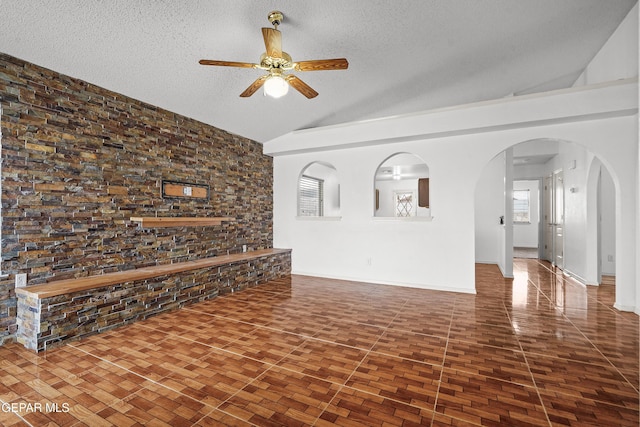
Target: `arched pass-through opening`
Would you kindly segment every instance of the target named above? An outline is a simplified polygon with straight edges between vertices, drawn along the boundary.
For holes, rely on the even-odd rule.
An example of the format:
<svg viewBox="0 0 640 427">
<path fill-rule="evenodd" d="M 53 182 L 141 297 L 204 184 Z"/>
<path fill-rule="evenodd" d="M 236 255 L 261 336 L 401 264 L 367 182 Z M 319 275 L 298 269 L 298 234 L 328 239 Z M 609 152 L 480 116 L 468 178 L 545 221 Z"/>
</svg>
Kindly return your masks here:
<svg viewBox="0 0 640 427">
<path fill-rule="evenodd" d="M 297 212 L 297 217 L 311 217 L 340 218 L 340 185 L 337 171 L 333 165 L 325 162 L 316 161 L 309 164 L 303 168 L 298 177 Z"/>
<path fill-rule="evenodd" d="M 537 254 L 541 262 L 586 285 L 610 284 L 615 281 L 616 267 L 616 223 L 618 218 L 616 196 L 619 192 L 613 172 L 596 155 L 577 143 L 554 139 L 536 139 L 515 144 L 499 154 L 486 165 L 476 185 L 475 192 L 475 247 L 476 263 L 497 264 L 503 272 L 508 270 L 507 264 L 513 262 L 507 254 L 517 240 L 518 227 L 524 228 L 526 224 L 518 224 L 514 219 L 514 190 L 513 181 L 538 182 L 540 187 L 538 235 L 540 248 Z M 511 227 L 512 234 L 506 232 Z"/>
<path fill-rule="evenodd" d="M 411 153 L 396 153 L 386 158 L 378 167 L 374 176 L 374 217 L 399 218 L 431 218 L 430 185 L 429 167 L 420 157 Z"/>
</svg>

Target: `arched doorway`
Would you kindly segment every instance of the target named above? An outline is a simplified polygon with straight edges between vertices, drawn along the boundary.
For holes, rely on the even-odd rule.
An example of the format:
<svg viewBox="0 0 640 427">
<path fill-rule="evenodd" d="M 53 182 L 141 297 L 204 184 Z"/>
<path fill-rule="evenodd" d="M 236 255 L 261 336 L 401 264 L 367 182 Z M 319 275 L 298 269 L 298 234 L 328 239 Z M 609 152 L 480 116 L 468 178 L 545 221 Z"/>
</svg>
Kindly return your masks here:
<svg viewBox="0 0 640 427">
<path fill-rule="evenodd" d="M 584 284 L 596 285 L 602 282 L 602 275 L 615 277 L 616 205 L 616 184 L 611 172 L 600 158 L 579 144 L 568 141 L 553 139 L 536 139 L 515 144 L 497 155 L 485 168 L 475 187 L 476 263 L 497 263 L 505 277 L 509 277 L 513 246 L 518 240 L 518 232 L 525 228 L 535 227 L 538 238 L 537 257 L 548 262 Z M 519 212 L 514 212 L 514 194 L 522 189 L 515 182 L 539 183 L 538 204 L 530 199 L 528 204 L 524 204 L 525 194 L 518 195 Z M 522 218 L 539 221 L 536 225 L 513 219 L 522 213 Z M 538 210 L 527 217 L 523 213 L 528 208 Z M 529 196 L 533 197 L 534 192 L 530 191 Z"/>
</svg>

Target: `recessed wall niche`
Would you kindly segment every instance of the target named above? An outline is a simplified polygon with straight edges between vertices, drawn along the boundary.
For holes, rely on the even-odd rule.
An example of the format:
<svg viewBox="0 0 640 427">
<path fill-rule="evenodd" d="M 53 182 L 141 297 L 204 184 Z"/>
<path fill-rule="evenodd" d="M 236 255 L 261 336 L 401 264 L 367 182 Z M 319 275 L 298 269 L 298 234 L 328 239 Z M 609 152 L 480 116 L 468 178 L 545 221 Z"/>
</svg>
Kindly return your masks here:
<svg viewBox="0 0 640 427">
<path fill-rule="evenodd" d="M 390 218 L 431 218 L 429 194 L 429 168 L 423 160 L 414 154 L 410 153 L 398 153 L 389 157 L 379 165 L 376 171 L 374 181 L 374 216 Z"/>
<path fill-rule="evenodd" d="M 297 213 L 298 217 L 311 218 L 316 217 L 336 218 L 340 217 L 340 186 L 337 171 L 331 164 L 324 162 L 317 161 L 309 164 L 301 171 L 298 181 L 298 186 L 297 203 L 298 209 Z"/>
</svg>

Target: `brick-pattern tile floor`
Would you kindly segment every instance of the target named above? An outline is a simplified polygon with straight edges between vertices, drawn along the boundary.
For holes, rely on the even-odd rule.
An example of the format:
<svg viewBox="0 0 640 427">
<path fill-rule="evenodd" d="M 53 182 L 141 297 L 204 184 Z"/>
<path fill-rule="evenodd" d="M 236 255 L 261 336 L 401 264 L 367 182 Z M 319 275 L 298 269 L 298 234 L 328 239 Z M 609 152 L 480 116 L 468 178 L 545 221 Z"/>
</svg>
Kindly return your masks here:
<svg viewBox="0 0 640 427">
<path fill-rule="evenodd" d="M 504 279 L 495 266 L 476 266 L 476 295 L 442 292 L 300 276 L 293 276 L 168 313 L 128 326 L 35 354 L 14 343 L 0 347 L 0 425 L 5 426 L 294 426 L 603 426 L 639 426 L 639 317 L 612 309 L 616 283 L 609 278 L 601 287 L 584 287 L 536 259 L 517 259 L 514 263 L 515 279 Z"/>
</svg>

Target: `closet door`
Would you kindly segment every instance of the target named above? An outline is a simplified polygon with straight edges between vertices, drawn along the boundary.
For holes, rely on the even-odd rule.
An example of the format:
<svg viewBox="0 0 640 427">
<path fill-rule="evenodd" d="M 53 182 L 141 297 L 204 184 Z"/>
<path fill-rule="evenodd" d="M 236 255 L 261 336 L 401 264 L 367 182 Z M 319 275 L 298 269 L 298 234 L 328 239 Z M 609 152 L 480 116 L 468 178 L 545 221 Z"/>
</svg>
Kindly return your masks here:
<svg viewBox="0 0 640 427">
<path fill-rule="evenodd" d="M 542 256 L 544 260 L 551 262 L 553 261 L 553 243 L 554 239 L 553 216 L 553 178 L 551 175 L 544 178 L 543 195 L 544 206 L 543 221 L 543 252 Z"/>
<path fill-rule="evenodd" d="M 564 269 L 564 239 L 563 235 L 564 229 L 564 183 L 562 170 L 553 173 L 553 189 L 554 195 L 553 199 L 554 203 L 553 208 L 554 224 L 553 222 L 554 232 L 554 242 L 553 246 L 554 250 L 553 259 L 553 264 L 560 269 Z"/>
</svg>

